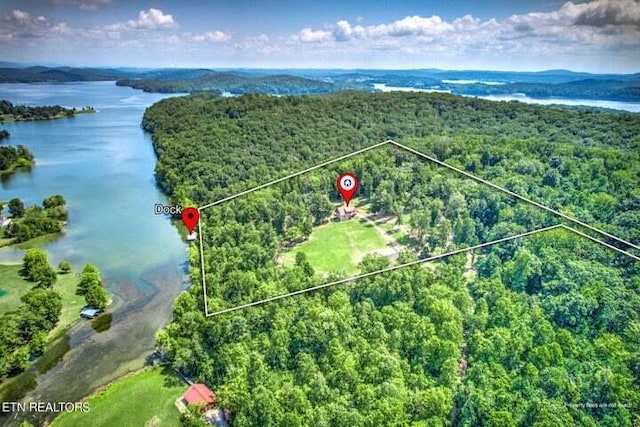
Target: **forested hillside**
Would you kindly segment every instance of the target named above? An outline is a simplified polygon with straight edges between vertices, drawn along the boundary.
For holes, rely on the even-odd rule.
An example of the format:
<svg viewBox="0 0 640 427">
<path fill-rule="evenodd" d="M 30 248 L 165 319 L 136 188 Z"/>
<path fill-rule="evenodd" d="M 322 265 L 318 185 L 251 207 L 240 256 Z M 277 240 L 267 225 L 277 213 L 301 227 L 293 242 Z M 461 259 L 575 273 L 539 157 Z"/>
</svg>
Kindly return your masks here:
<svg viewBox="0 0 640 427">
<path fill-rule="evenodd" d="M 338 85 L 333 83 L 296 76 L 284 75 L 250 76 L 233 73 L 219 73 L 211 72 L 210 74 L 184 79 L 163 79 L 153 78 L 131 79 L 122 79 L 117 81 L 117 85 L 128 86 L 150 92 L 173 93 L 201 91 L 219 94 L 226 92 L 233 94 L 256 93 L 286 95 L 313 94 L 336 92 L 347 87 L 354 88 L 355 84 L 345 85 Z"/>
<path fill-rule="evenodd" d="M 173 321 L 158 334 L 158 346 L 174 368 L 209 385 L 232 414 L 232 425 L 314 425 L 318 426 L 443 425 L 494 426 L 635 425 L 640 404 L 640 269 L 633 260 L 561 229 L 476 251 L 472 257 L 456 256 L 432 266 L 415 266 L 377 275 L 343 286 L 205 319 L 197 248 L 190 248 L 193 287 L 177 298 Z M 391 138 L 636 243 L 640 243 L 640 116 L 631 114 L 590 112 L 463 98 L 440 94 L 390 93 L 384 94 L 344 93 L 317 97 L 273 97 L 253 95 L 225 99 L 208 95 L 166 99 L 147 110 L 142 123 L 151 132 L 159 159 L 156 171 L 158 182 L 178 203 L 202 205 L 337 156 Z M 326 282 L 301 255 L 290 268 L 278 263 L 279 253 L 312 235 L 327 201 L 338 203 L 334 177 L 348 170 L 362 180 L 357 199 L 369 203 L 374 214 L 394 218 L 405 231 L 399 263 L 559 223 L 559 219 L 392 146 L 385 146 L 202 212 L 209 311 L 213 311 Z M 380 256 L 366 256 L 359 270 L 373 271 L 395 262 Z"/>
<path fill-rule="evenodd" d="M 80 110 L 75 108 L 69 109 L 63 107 L 59 105 L 47 106 L 38 106 L 14 105 L 10 102 L 6 100 L 0 100 L 0 122 L 9 121 L 19 121 L 46 120 L 67 117 L 72 117 L 78 113 L 85 113 L 94 112 L 93 107 L 86 107 Z"/>
</svg>

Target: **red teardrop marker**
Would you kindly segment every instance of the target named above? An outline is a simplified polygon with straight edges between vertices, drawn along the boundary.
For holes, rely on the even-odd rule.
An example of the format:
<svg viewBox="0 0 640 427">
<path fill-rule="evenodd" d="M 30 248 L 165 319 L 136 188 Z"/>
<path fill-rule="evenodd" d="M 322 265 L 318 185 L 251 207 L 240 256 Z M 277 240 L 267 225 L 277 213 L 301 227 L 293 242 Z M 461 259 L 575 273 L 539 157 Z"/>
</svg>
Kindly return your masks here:
<svg viewBox="0 0 640 427">
<path fill-rule="evenodd" d="M 340 175 L 337 180 L 337 187 L 339 191 L 344 199 L 347 206 L 358 188 L 358 180 L 356 176 L 350 173 L 346 173 Z"/>
<path fill-rule="evenodd" d="M 191 207 L 187 207 L 182 210 L 182 219 L 189 233 L 191 234 L 199 220 L 199 212 L 197 208 Z"/>
</svg>

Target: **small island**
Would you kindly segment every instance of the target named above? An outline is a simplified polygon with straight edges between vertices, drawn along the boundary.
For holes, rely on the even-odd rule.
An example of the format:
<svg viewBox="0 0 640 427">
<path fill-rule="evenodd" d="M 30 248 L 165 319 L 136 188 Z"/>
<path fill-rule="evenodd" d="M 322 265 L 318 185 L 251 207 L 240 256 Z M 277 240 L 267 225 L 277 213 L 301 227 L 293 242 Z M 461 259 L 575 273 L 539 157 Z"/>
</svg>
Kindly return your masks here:
<svg viewBox="0 0 640 427">
<path fill-rule="evenodd" d="M 74 117 L 77 114 L 95 113 L 95 109 L 91 106 L 87 106 L 80 109 L 74 108 L 66 108 L 59 105 L 49 106 L 37 106 L 15 105 L 7 100 L 0 100 L 0 122 L 21 121 L 26 121 L 45 120 Z"/>
<path fill-rule="evenodd" d="M 0 147 L 0 176 L 5 176 L 13 173 L 19 170 L 29 170 L 35 163 L 34 155 L 23 145 L 19 145 L 16 147 L 9 146 L 5 147 Z"/>
</svg>

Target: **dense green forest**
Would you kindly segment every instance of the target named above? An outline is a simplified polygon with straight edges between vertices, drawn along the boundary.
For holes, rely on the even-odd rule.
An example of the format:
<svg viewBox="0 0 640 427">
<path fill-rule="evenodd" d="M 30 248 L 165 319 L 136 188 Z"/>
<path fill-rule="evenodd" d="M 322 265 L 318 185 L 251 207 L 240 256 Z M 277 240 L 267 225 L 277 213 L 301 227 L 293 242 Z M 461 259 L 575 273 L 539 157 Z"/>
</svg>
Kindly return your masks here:
<svg viewBox="0 0 640 427">
<path fill-rule="evenodd" d="M 205 91 L 220 94 L 227 92 L 233 94 L 256 93 L 285 95 L 292 94 L 314 94 L 336 92 L 350 86 L 340 85 L 324 81 L 288 75 L 249 76 L 229 73 L 213 73 L 192 78 L 175 80 L 161 79 L 123 79 L 117 81 L 117 85 L 128 86 L 150 92 L 172 93 Z M 356 85 L 350 85 L 352 89 Z"/>
<path fill-rule="evenodd" d="M 0 147 L 0 174 L 10 173 L 20 168 L 33 166 L 34 162 L 34 156 L 24 145 L 19 145 L 16 147 Z"/>
<path fill-rule="evenodd" d="M 8 212 L 11 218 L 11 222 L 4 230 L 4 237 L 12 239 L 12 243 L 24 242 L 36 237 L 48 234 L 61 232 L 68 216 L 65 199 L 60 195 L 53 195 L 43 200 L 42 206 L 36 205 L 25 207 L 24 203 L 19 199 L 15 198 L 10 200 L 7 204 Z M 4 205 L 0 202 L 0 213 Z"/>
<path fill-rule="evenodd" d="M 37 106 L 15 105 L 6 100 L 0 100 L 0 122 L 7 121 L 18 121 L 45 120 L 66 117 L 72 117 L 78 113 L 90 113 L 96 111 L 91 107 L 85 107 L 79 110 L 75 108 L 69 109 L 63 107 L 59 105 L 49 106 Z"/>
<path fill-rule="evenodd" d="M 471 258 L 460 255 L 426 266 L 414 266 L 368 277 L 351 284 L 205 319 L 198 249 L 190 247 L 192 287 L 177 298 L 172 322 L 157 335 L 158 349 L 175 369 L 209 385 L 232 414 L 232 425 L 278 426 L 483 425 L 490 426 L 637 425 L 640 402 L 640 266 L 631 259 L 562 229 L 477 250 Z M 163 100 L 147 110 L 142 125 L 153 134 L 154 147 L 159 157 L 156 174 L 159 184 L 181 205 L 202 205 L 310 166 L 390 138 L 636 243 L 640 243 L 640 116 L 632 114 L 595 112 L 463 98 L 444 94 L 388 93 L 342 93 L 315 97 L 272 97 L 256 95 L 229 98 L 201 95 Z M 283 267 L 277 259 L 287 247 L 313 235 L 313 225 L 322 222 L 327 201 L 338 204 L 335 177 L 346 170 L 355 173 L 362 181 L 356 198 L 369 204 L 377 216 L 393 217 L 405 234 L 399 240 L 404 248 L 397 261 L 373 254 L 362 259 L 360 271 L 368 271 L 558 223 L 560 219 L 391 146 L 383 146 L 339 163 L 202 211 L 209 312 L 312 286 L 338 277 L 320 277 L 302 254 L 293 266 Z"/>
</svg>

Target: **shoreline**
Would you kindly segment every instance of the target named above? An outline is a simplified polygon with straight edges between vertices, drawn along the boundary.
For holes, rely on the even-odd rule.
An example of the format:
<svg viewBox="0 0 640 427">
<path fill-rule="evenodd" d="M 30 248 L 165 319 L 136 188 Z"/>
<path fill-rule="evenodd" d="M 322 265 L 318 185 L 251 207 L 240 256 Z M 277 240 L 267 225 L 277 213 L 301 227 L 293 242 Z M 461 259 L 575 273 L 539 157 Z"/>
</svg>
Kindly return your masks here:
<svg viewBox="0 0 640 427">
<path fill-rule="evenodd" d="M 42 121 L 54 120 L 66 118 L 73 118 L 77 115 L 82 114 L 93 114 L 98 111 L 93 107 L 88 108 L 84 107 L 80 109 L 67 109 L 67 111 L 56 114 L 52 116 L 32 118 L 15 117 L 14 115 L 8 114 L 0 116 L 0 124 L 7 123 L 23 122 Z"/>
<path fill-rule="evenodd" d="M 29 160 L 24 158 L 20 158 L 15 162 L 8 167 L 10 168 L 0 171 L 0 176 L 4 178 L 18 172 L 27 172 L 31 170 L 36 164 L 35 160 Z"/>
</svg>

